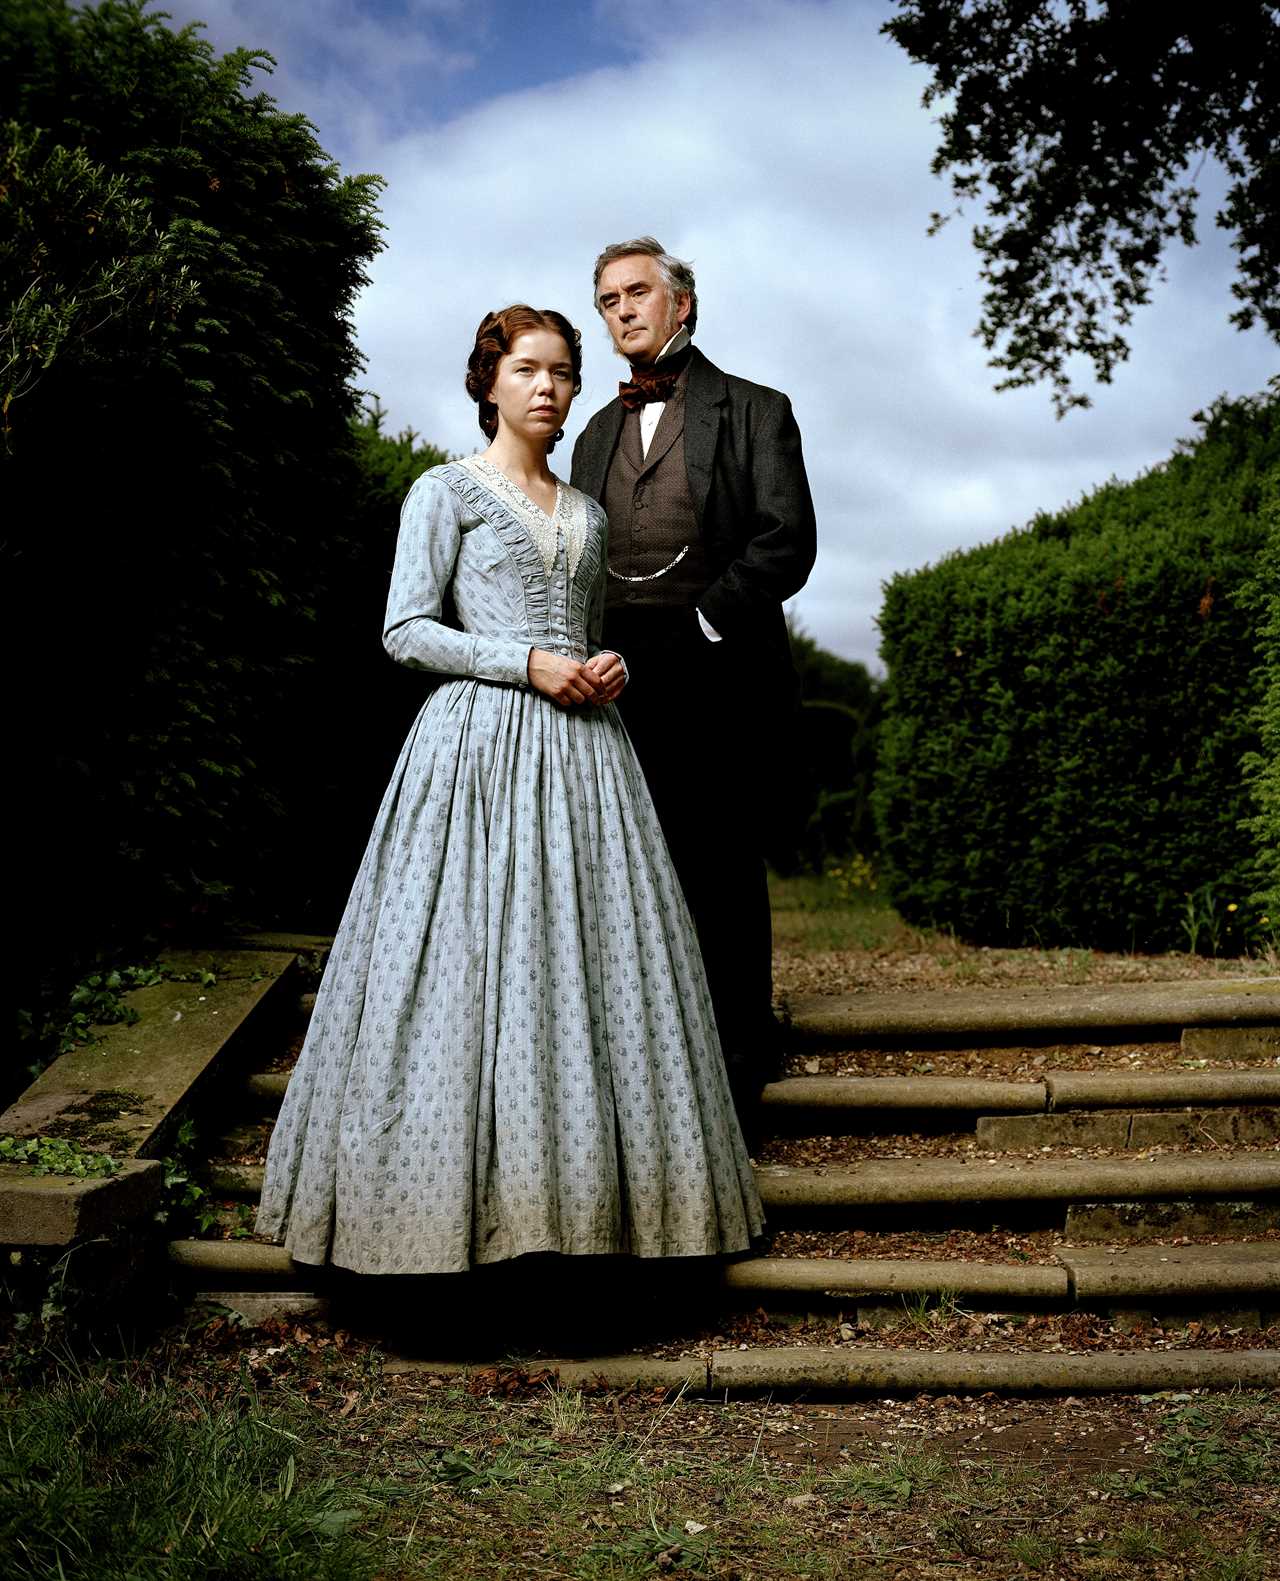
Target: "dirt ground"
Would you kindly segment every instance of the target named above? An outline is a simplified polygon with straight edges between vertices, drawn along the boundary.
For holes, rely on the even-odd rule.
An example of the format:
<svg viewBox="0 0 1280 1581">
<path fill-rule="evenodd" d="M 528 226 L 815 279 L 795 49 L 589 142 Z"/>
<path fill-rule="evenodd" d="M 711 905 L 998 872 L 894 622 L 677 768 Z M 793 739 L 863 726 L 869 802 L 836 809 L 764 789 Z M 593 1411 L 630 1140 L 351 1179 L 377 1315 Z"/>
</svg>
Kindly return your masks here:
<svg viewBox="0 0 1280 1581">
<path fill-rule="evenodd" d="M 256 1404 L 293 1442 L 299 1478 L 332 1479 L 344 1504 L 366 1508 L 384 1546 L 381 1581 L 426 1577 L 452 1581 L 636 1581 L 655 1576 L 696 1576 L 718 1581 L 935 1581 L 942 1577 L 1108 1581 L 1269 1581 L 1280 1573 L 1280 1394 L 1184 1392 L 1097 1398 L 1004 1399 L 991 1394 L 893 1399 L 716 1401 L 562 1390 L 534 1364 L 477 1379 L 468 1388 L 428 1375 L 382 1376 L 376 1351 L 342 1330 L 279 1323 L 251 1330 L 217 1317 L 169 1333 L 128 1376 L 130 1386 L 179 1385 L 208 1405 L 252 1391 Z"/>
</svg>

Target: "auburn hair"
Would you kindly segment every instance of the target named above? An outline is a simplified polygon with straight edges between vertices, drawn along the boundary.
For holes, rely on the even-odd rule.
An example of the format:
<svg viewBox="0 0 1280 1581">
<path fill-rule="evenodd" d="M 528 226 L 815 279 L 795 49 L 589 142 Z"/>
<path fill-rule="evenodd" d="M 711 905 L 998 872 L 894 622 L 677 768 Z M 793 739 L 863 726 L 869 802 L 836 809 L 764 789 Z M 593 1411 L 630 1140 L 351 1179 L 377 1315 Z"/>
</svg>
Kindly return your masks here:
<svg viewBox="0 0 1280 1581">
<path fill-rule="evenodd" d="M 529 331 L 545 330 L 562 337 L 568 349 L 573 373 L 573 394 L 580 394 L 582 354 L 580 333 L 563 314 L 551 309 L 538 310 L 523 304 L 514 304 L 503 309 L 487 313 L 478 327 L 473 348 L 468 360 L 465 384 L 467 392 L 478 405 L 479 426 L 487 438 L 492 440 L 498 429 L 498 408 L 489 398 L 499 362 L 507 354 L 518 336 Z"/>
</svg>

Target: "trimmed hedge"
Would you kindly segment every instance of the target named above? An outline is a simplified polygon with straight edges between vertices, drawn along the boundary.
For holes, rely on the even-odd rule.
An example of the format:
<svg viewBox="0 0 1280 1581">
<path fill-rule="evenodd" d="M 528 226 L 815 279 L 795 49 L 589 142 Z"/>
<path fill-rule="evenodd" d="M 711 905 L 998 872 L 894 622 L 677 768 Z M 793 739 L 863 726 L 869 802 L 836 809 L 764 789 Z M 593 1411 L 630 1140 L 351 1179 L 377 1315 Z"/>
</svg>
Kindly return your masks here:
<svg viewBox="0 0 1280 1581">
<path fill-rule="evenodd" d="M 1202 432 L 1165 463 L 1131 484 L 1109 483 L 1071 508 L 888 584 L 881 623 L 888 677 L 875 798 L 887 890 L 904 917 L 984 942 L 1138 949 L 1185 947 L 1199 938 L 1198 913 L 1214 913 L 1213 946 L 1239 947 L 1257 858 L 1244 821 L 1252 811 L 1241 762 L 1258 743 L 1255 711 L 1261 686 L 1254 624 L 1240 597 L 1256 569 L 1265 531 L 1258 507 L 1268 474 L 1280 465 L 1280 397 L 1216 402 L 1197 418 Z"/>
<path fill-rule="evenodd" d="M 1246 754 L 1244 766 L 1255 809 L 1245 826 L 1253 837 L 1258 857 L 1254 903 L 1274 930 L 1280 934 L 1280 477 L 1274 478 L 1266 492 L 1263 513 L 1268 532 L 1257 565 L 1256 574 L 1246 590 L 1244 602 L 1255 622 L 1261 689 L 1257 718 L 1260 734 L 1260 751 Z"/>
</svg>

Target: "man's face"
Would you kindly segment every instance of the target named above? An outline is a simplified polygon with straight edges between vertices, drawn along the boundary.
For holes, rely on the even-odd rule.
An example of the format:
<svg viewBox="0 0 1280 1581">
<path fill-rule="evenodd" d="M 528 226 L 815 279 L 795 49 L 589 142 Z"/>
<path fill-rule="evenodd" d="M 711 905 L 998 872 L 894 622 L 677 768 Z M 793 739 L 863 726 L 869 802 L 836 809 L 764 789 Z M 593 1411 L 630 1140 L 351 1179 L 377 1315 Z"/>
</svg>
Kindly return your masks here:
<svg viewBox="0 0 1280 1581">
<path fill-rule="evenodd" d="M 614 260 L 602 271 L 597 288 L 597 302 L 618 353 L 636 366 L 650 365 L 689 315 L 690 305 L 689 293 L 681 291 L 672 302 L 664 284 L 655 259 L 646 254 L 627 256 Z"/>
</svg>

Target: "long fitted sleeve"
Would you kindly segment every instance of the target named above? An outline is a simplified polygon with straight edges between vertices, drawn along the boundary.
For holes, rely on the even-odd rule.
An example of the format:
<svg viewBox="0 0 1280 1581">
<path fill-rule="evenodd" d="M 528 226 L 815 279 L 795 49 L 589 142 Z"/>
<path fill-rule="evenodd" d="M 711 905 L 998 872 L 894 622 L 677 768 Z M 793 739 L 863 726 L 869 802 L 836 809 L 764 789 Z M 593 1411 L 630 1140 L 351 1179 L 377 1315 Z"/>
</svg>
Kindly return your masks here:
<svg viewBox="0 0 1280 1581">
<path fill-rule="evenodd" d="M 418 479 L 404 500 L 383 636 L 384 648 L 393 659 L 409 667 L 521 686 L 528 686 L 528 658 L 533 644 L 526 640 L 458 631 L 442 622 L 444 598 L 455 571 L 462 542 L 462 506 L 453 490 L 438 478 L 426 474 Z"/>
</svg>

